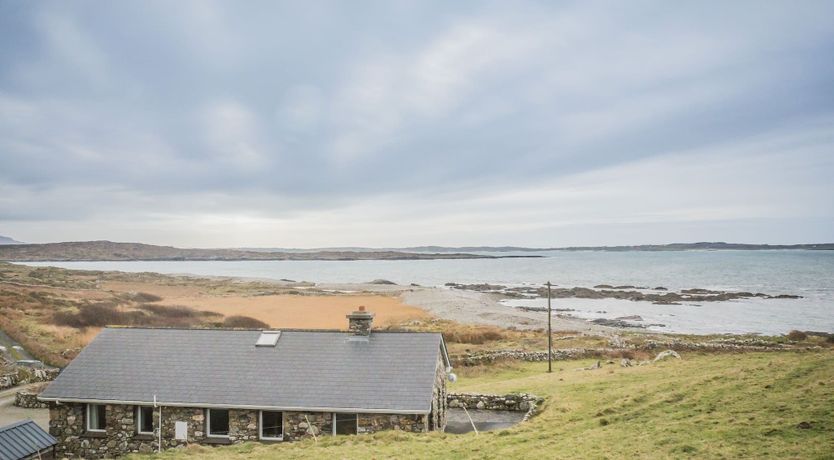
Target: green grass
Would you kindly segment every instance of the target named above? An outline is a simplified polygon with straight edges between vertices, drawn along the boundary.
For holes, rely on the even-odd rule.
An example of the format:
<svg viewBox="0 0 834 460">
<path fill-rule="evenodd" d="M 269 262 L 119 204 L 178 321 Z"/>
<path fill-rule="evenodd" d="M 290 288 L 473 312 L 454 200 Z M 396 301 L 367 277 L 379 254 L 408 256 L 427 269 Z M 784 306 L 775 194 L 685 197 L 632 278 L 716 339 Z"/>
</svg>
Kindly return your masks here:
<svg viewBox="0 0 834 460">
<path fill-rule="evenodd" d="M 462 435 L 432 433 L 423 435 L 389 432 L 374 435 L 340 437 L 274 445 L 248 444 L 220 448 L 194 447 L 164 453 L 157 458 L 363 458 L 767 458 L 834 458 L 834 352 L 823 351 L 802 353 L 789 352 L 710 355 L 684 355 L 684 359 L 633 368 L 606 365 L 600 370 L 584 371 L 575 369 L 589 365 L 591 361 L 558 362 L 553 374 L 545 374 L 546 364 L 530 363 L 461 370 L 460 380 L 451 391 L 496 392 L 530 392 L 548 398 L 542 413 L 530 421 L 504 431 Z M 810 428 L 799 429 L 800 422 L 810 422 Z"/>
</svg>

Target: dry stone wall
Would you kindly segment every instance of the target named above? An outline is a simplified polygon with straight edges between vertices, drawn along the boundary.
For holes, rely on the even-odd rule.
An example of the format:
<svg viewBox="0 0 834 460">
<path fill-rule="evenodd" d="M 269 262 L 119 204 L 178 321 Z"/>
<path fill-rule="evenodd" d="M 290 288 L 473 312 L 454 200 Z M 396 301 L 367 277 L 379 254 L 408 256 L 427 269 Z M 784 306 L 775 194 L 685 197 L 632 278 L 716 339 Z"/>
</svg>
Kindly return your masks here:
<svg viewBox="0 0 834 460">
<path fill-rule="evenodd" d="M 38 395 L 38 391 L 21 390 L 17 392 L 16 391 L 14 405 L 18 407 L 32 409 L 49 408 L 49 403 L 41 401 L 37 399 Z"/>
<path fill-rule="evenodd" d="M 537 413 L 538 409 L 544 402 L 543 398 L 526 393 L 501 395 L 491 394 L 463 393 L 448 393 L 448 407 L 453 408 L 461 408 L 483 410 L 510 411 L 526 412 L 523 420 L 527 420 Z"/>
<path fill-rule="evenodd" d="M 10 372 L 0 375 L 0 391 L 17 385 L 21 385 L 38 382 L 44 382 L 54 380 L 61 370 L 54 368 L 34 369 L 25 367 L 15 366 Z"/>
<path fill-rule="evenodd" d="M 721 339 L 708 342 L 696 343 L 674 340 L 662 342 L 650 340 L 638 346 L 632 345 L 626 345 L 610 348 L 570 348 L 552 349 L 552 360 L 558 361 L 593 358 L 601 358 L 607 356 L 615 356 L 629 350 L 652 352 L 661 349 L 671 349 L 679 352 L 686 351 L 709 352 L 757 352 L 795 350 L 804 351 L 818 349 L 820 347 L 793 347 L 777 343 L 754 339 L 740 339 Z M 532 362 L 542 362 L 547 361 L 548 357 L 547 351 L 503 350 L 485 351 L 452 356 L 451 360 L 455 365 L 468 366 L 482 365 L 505 360 L 516 360 Z"/>
</svg>

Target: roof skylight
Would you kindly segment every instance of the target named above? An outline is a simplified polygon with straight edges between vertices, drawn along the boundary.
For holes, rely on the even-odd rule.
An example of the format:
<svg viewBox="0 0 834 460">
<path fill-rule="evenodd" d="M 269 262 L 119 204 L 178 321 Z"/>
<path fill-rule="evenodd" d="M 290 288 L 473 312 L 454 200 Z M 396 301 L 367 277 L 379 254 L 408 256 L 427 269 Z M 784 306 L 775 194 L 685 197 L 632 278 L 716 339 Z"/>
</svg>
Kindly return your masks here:
<svg viewBox="0 0 834 460">
<path fill-rule="evenodd" d="M 279 331 L 262 331 L 255 345 L 259 347 L 275 347 L 280 336 L 281 332 Z"/>
</svg>

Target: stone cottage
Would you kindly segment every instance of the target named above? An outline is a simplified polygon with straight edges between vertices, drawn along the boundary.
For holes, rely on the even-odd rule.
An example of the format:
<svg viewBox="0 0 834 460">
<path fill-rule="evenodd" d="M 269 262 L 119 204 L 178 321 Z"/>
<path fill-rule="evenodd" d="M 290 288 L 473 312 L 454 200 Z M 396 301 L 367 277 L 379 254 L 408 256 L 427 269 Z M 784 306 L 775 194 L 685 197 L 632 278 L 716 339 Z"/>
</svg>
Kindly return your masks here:
<svg viewBox="0 0 834 460">
<path fill-rule="evenodd" d="M 56 456 L 111 457 L 130 452 L 149 452 L 192 443 L 205 444 L 228 444 L 246 441 L 278 442 L 310 437 L 362 434 L 391 429 L 418 432 L 445 429 L 446 419 L 446 378 L 451 369 L 443 337 L 438 333 L 372 331 L 373 314 L 361 309 L 349 315 L 349 331 L 188 329 L 160 328 L 105 328 L 38 397 L 50 403 L 50 433 L 57 439 Z"/>
</svg>

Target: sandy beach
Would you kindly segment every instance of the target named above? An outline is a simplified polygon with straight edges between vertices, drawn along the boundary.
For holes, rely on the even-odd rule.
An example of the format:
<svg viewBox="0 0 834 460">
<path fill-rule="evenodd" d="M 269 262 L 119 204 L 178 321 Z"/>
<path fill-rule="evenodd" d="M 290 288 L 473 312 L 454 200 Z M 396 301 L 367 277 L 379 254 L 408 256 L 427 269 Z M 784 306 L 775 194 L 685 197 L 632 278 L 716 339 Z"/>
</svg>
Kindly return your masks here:
<svg viewBox="0 0 834 460">
<path fill-rule="evenodd" d="M 344 328 L 344 315 L 361 305 L 376 314 L 375 324 L 383 326 L 432 317 L 455 321 L 463 324 L 486 325 L 524 329 L 538 329 L 546 327 L 547 316 L 543 312 L 525 311 L 508 307 L 499 303 L 499 295 L 438 287 L 407 286 L 392 284 L 355 283 L 324 283 L 312 285 L 306 284 L 300 288 L 314 288 L 310 294 L 290 295 L 211 294 L 196 286 L 184 285 L 165 285 L 136 282 L 108 282 L 103 284 L 104 289 L 120 292 L 146 292 L 162 297 L 161 304 L 186 306 L 194 309 L 212 311 L 226 316 L 237 315 L 249 316 L 277 328 Z M 592 324 L 580 319 L 554 317 L 553 328 L 557 331 L 578 331 L 602 333 L 613 329 Z M 293 283 L 260 279 L 234 279 L 239 282 L 255 281 L 282 287 L 293 287 Z"/>
</svg>

